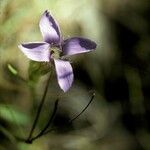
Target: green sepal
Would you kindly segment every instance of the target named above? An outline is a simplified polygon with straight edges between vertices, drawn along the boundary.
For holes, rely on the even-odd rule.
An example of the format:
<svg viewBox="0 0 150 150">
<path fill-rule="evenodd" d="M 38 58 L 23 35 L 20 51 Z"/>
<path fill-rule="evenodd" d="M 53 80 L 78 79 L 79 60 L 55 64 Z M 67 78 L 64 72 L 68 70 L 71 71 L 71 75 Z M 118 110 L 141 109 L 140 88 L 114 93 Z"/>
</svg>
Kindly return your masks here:
<svg viewBox="0 0 150 150">
<path fill-rule="evenodd" d="M 44 75 L 51 71 L 51 64 L 47 62 L 40 62 L 30 61 L 28 72 L 29 78 L 29 82 L 34 83 L 38 82 L 39 78 Z"/>
</svg>

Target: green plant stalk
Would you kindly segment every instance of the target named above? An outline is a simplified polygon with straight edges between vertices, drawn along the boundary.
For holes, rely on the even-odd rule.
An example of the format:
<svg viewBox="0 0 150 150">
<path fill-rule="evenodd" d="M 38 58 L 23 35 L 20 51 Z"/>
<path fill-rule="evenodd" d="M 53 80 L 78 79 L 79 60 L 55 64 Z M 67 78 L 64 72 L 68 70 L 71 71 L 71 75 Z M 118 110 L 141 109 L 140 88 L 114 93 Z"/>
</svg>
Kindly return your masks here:
<svg viewBox="0 0 150 150">
<path fill-rule="evenodd" d="M 36 116 L 34 121 L 30 132 L 28 137 L 26 141 L 26 143 L 32 143 L 32 139 L 31 141 L 33 133 L 36 126 L 38 122 L 38 118 L 39 119 L 42 108 L 45 101 L 45 100 L 47 93 L 50 80 L 51 76 L 52 73 L 50 73 L 47 83 L 45 87 L 45 89 L 40 103 L 37 111 Z"/>
</svg>

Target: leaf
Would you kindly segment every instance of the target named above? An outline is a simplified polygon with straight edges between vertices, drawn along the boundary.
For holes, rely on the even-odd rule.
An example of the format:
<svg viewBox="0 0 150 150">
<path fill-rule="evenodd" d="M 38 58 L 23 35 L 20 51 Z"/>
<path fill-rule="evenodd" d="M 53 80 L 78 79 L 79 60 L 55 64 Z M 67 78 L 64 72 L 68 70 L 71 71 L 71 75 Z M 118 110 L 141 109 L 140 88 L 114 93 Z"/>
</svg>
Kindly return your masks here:
<svg viewBox="0 0 150 150">
<path fill-rule="evenodd" d="M 7 65 L 9 70 L 13 75 L 17 75 L 18 73 L 18 71 L 10 64 Z"/>
<path fill-rule="evenodd" d="M 2 132 L 11 142 L 15 144 L 15 140 L 16 141 L 13 135 L 6 129 L 2 126 L 0 124 L 0 132 Z M 0 149 L 1 149 L 1 148 L 0 147 Z"/>
<path fill-rule="evenodd" d="M 10 105 L 0 105 L 0 117 L 4 119 L 9 122 L 20 125 L 24 125 L 28 123 L 29 121 L 29 117 L 12 106 Z"/>
<path fill-rule="evenodd" d="M 34 83 L 38 82 L 39 78 L 44 75 L 51 71 L 51 67 L 49 63 L 44 62 L 40 62 L 30 61 L 30 63 L 28 71 L 29 77 L 29 81 Z"/>
</svg>

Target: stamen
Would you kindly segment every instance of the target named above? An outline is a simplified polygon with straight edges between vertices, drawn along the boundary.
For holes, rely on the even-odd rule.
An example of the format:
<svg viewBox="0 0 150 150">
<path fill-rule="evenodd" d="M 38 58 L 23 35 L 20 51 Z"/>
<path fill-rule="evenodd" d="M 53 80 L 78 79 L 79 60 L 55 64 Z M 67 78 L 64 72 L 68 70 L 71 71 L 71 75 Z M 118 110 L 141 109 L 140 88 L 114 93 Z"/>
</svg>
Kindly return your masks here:
<svg viewBox="0 0 150 150">
<path fill-rule="evenodd" d="M 51 57 L 55 59 L 59 59 L 60 57 L 60 53 L 61 53 L 59 49 L 60 48 L 54 47 L 53 47 L 50 49 L 51 53 Z"/>
</svg>

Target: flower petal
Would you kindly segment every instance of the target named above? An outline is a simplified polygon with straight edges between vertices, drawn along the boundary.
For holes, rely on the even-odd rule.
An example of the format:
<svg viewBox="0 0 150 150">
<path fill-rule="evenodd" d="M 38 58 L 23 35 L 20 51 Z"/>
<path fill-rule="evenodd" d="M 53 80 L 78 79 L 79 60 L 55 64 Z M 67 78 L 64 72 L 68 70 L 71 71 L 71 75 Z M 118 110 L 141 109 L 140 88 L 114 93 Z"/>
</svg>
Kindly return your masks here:
<svg viewBox="0 0 150 150">
<path fill-rule="evenodd" d="M 74 75 L 73 77 L 73 72 L 72 67 L 69 61 L 66 61 L 58 59 L 54 59 L 56 69 L 57 79 L 60 87 L 65 93 L 71 86 L 73 81 Z"/>
<path fill-rule="evenodd" d="M 82 53 L 88 52 L 94 49 L 96 49 L 96 45 L 97 47 L 96 43 L 88 39 L 83 38 L 79 37 L 72 37 L 74 38 L 70 38 L 64 41 L 63 50 L 63 54 L 66 55 L 72 55 Z"/>
<path fill-rule="evenodd" d="M 18 46 L 23 53 L 30 59 L 36 61 L 42 62 L 43 61 L 49 61 L 50 59 L 50 53 L 49 49 L 50 45 L 48 43 L 42 42 L 36 42 L 32 43 L 28 43 L 22 44 Z"/>
<path fill-rule="evenodd" d="M 59 44 L 60 42 L 60 32 L 58 24 L 54 18 L 53 19 L 52 14 L 51 16 L 47 10 L 46 10 L 42 16 L 40 20 L 39 25 L 41 32 L 45 42 L 47 42 L 51 44 L 53 43 L 54 44 Z"/>
</svg>

